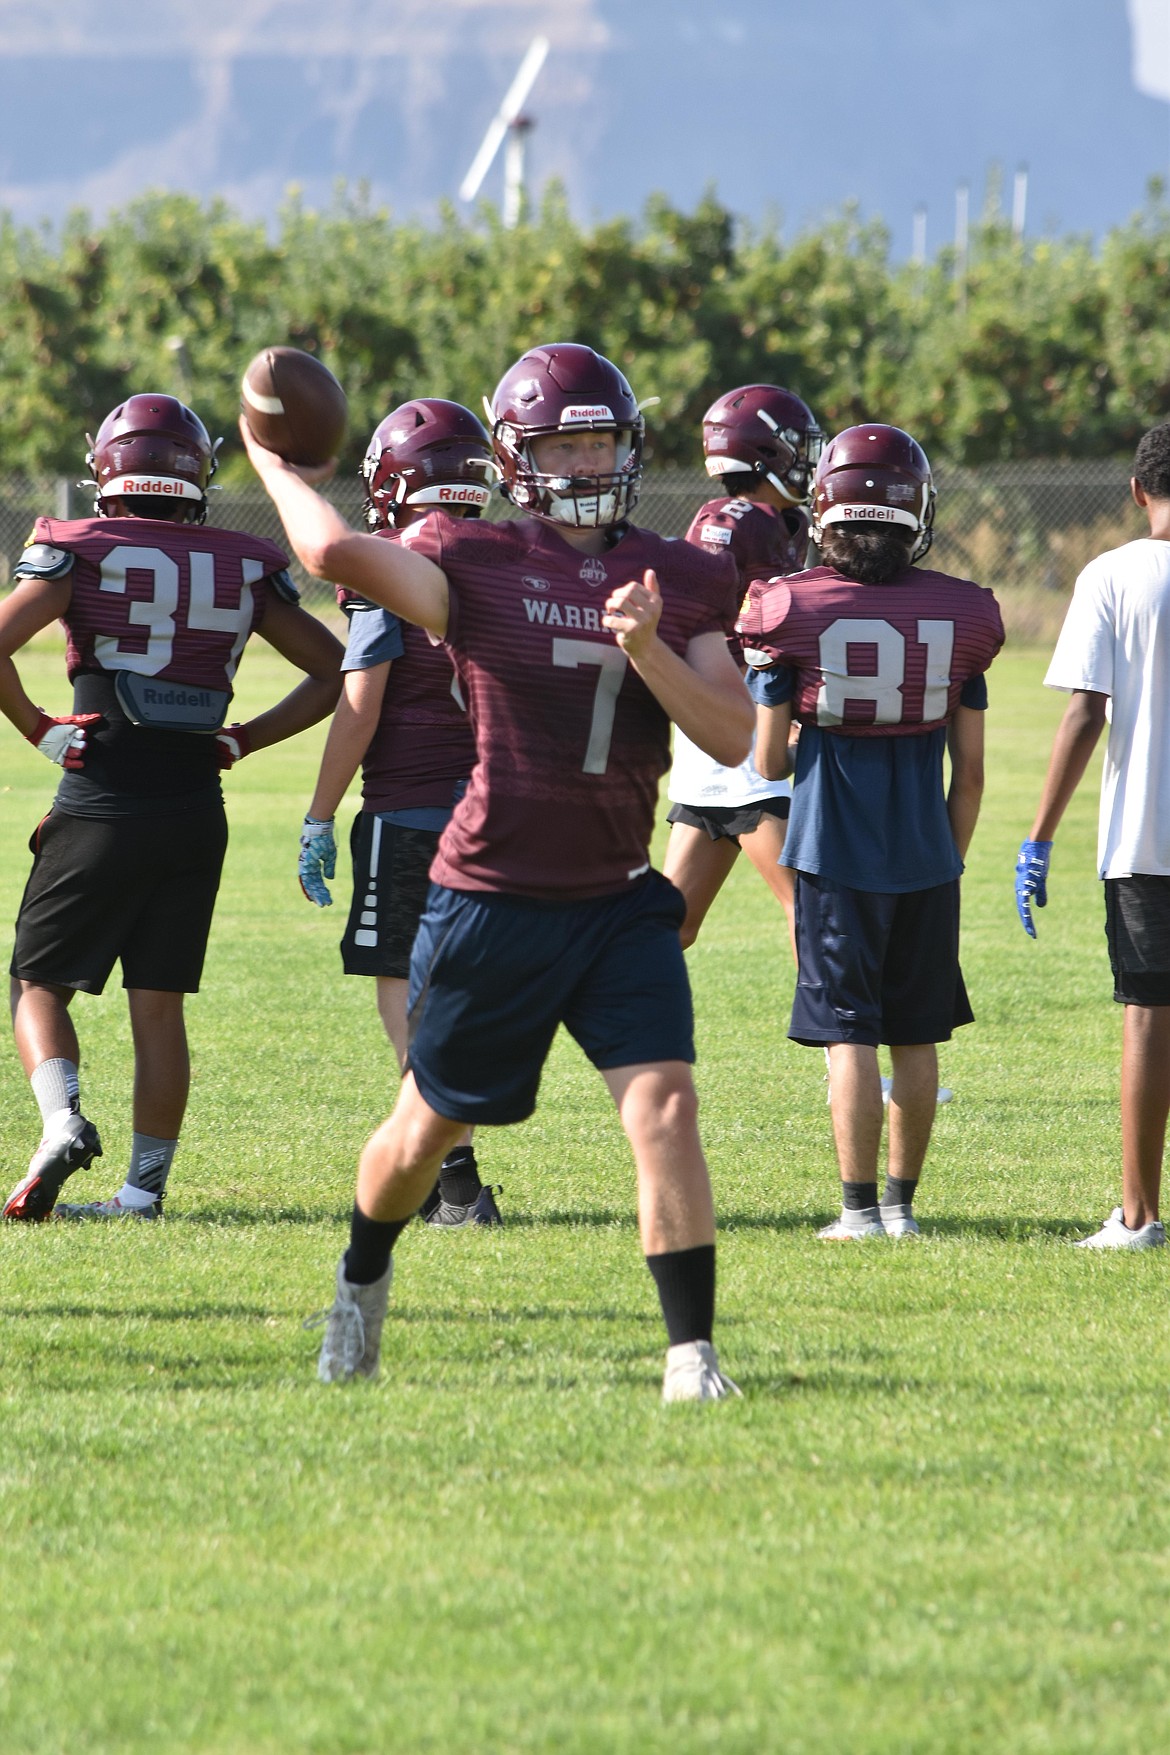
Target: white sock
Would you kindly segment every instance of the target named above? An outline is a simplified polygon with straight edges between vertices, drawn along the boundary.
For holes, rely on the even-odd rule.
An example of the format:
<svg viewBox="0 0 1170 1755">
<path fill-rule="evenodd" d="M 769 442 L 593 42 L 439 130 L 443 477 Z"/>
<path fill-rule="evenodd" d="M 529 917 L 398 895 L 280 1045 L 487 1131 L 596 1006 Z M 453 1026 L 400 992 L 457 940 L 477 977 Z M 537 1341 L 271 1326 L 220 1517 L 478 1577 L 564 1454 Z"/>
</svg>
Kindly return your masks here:
<svg viewBox="0 0 1170 1755">
<path fill-rule="evenodd" d="M 152 1205 L 156 1197 L 144 1190 L 125 1182 L 115 1197 L 125 1208 L 143 1208 Z"/>
</svg>

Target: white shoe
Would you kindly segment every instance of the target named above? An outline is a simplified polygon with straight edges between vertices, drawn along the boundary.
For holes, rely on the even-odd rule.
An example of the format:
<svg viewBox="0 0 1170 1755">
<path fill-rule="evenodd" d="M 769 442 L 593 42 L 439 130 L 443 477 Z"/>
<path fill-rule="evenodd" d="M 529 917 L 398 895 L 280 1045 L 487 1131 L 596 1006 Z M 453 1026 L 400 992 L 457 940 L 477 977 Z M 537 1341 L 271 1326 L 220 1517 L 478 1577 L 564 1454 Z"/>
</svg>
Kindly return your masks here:
<svg viewBox="0 0 1170 1755">
<path fill-rule="evenodd" d="M 103 1155 L 97 1128 L 76 1110 L 63 1111 L 56 1117 L 51 1131 L 46 1132 L 31 1160 L 27 1173 L 10 1193 L 3 1209 L 3 1219 L 38 1222 L 49 1218 L 63 1184 L 75 1171 L 87 1167 L 95 1158 Z"/>
<path fill-rule="evenodd" d="M 880 1208 L 880 1215 L 887 1236 L 894 1238 L 920 1235 L 920 1228 L 913 1214 L 912 1207 L 908 1204 L 893 1204 L 888 1206 L 884 1205 Z"/>
<path fill-rule="evenodd" d="M 670 1347 L 667 1352 L 662 1397 L 664 1403 L 707 1402 L 742 1393 L 736 1385 L 720 1371 L 715 1350 L 711 1342 L 695 1341 Z"/>
<path fill-rule="evenodd" d="M 1099 1231 L 1092 1235 L 1076 1242 L 1075 1246 L 1094 1250 L 1143 1250 L 1165 1246 L 1165 1227 L 1161 1221 L 1155 1220 L 1133 1230 L 1124 1224 L 1123 1209 L 1119 1207 L 1114 1209 Z"/>
<path fill-rule="evenodd" d="M 936 1102 L 938 1106 L 946 1105 L 952 1101 L 954 1094 L 952 1088 L 939 1086 L 937 1092 Z M 883 1104 L 888 1105 L 893 1083 L 892 1077 L 883 1076 L 881 1080 L 882 1098 Z"/>
<path fill-rule="evenodd" d="M 383 1276 L 369 1285 L 354 1285 L 344 1278 L 344 1255 L 338 1265 L 336 1280 L 336 1296 L 332 1308 L 306 1319 L 303 1325 L 306 1329 L 325 1324 L 325 1333 L 318 1361 L 317 1375 L 322 1383 L 346 1381 L 357 1375 L 373 1379 L 378 1373 L 381 1336 L 393 1274 L 393 1258 Z"/>
<path fill-rule="evenodd" d="M 843 1209 L 839 1218 L 819 1231 L 817 1235 L 821 1240 L 834 1241 L 857 1241 L 886 1235 L 881 1209 L 877 1206 L 859 1210 Z"/>
</svg>

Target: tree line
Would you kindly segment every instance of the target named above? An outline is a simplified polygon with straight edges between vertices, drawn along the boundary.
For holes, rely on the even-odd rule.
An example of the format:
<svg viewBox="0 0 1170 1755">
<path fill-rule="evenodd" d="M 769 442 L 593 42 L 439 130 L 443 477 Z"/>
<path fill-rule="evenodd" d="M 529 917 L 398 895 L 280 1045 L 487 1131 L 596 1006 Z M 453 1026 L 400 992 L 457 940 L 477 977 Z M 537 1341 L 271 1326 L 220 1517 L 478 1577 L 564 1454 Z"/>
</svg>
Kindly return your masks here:
<svg viewBox="0 0 1170 1755">
<path fill-rule="evenodd" d="M 1170 416 L 1170 202 L 1156 179 L 1143 209 L 1098 244 L 1076 235 L 1019 243 L 995 210 L 974 227 L 963 273 L 948 249 L 926 264 L 891 262 L 888 230 L 852 209 L 787 241 L 777 226 L 749 227 L 709 195 L 689 213 L 654 197 L 638 218 L 577 225 L 556 185 L 516 229 L 506 230 L 488 205 L 468 224 L 446 209 L 435 226 L 399 222 L 346 188 L 320 213 L 290 197 L 273 227 L 182 194 L 149 194 L 97 224 L 77 211 L 55 232 L 0 217 L 0 462 L 7 473 L 74 472 L 82 435 L 132 389 L 167 390 L 192 403 L 223 447 L 229 473 L 240 465 L 235 431 L 239 379 L 246 361 L 262 346 L 287 342 L 318 354 L 346 386 L 352 415 L 345 467 L 356 469 L 372 426 L 395 404 L 416 394 L 450 396 L 476 409 L 512 359 L 538 340 L 584 340 L 621 364 L 641 399 L 660 398 L 646 416 L 657 460 L 696 465 L 701 414 L 717 393 L 741 381 L 775 381 L 800 392 L 828 432 L 862 419 L 885 419 L 914 431 L 937 462 L 976 463 L 1022 458 L 1124 455 L 1147 425 Z"/>
</svg>

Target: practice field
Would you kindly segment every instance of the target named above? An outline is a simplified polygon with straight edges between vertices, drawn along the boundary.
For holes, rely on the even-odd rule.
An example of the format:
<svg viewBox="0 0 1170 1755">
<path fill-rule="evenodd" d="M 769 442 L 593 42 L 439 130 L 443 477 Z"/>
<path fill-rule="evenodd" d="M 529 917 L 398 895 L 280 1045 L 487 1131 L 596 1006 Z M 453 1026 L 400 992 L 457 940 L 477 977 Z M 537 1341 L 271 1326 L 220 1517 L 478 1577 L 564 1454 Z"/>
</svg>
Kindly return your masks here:
<svg viewBox="0 0 1170 1755">
<path fill-rule="evenodd" d="M 1030 822 L 1061 700 L 1040 690 L 1041 653 L 1007 653 L 993 671 L 988 794 L 965 888 L 964 964 L 978 1020 L 941 1058 L 957 1099 L 939 1115 L 917 1241 L 829 1247 L 814 1235 L 838 1204 L 820 1056 L 785 1041 L 791 979 L 780 913 L 747 865 L 733 876 L 691 958 L 700 1024 L 699 1086 L 721 1224 L 718 1346 L 743 1401 L 665 1410 L 658 1401 L 665 1336 L 634 1228 L 632 1169 L 602 1086 L 567 1041 L 558 1042 L 532 1122 L 480 1138 L 483 1174 L 505 1186 L 503 1232 L 439 1234 L 417 1225 L 402 1238 L 379 1383 L 322 1389 L 313 1376 L 317 1340 L 299 1322 L 330 1300 L 360 1142 L 389 1106 L 394 1082 L 368 982 L 342 980 L 336 949 L 348 884 L 326 915 L 302 901 L 294 861 L 321 733 L 251 758 L 227 779 L 233 836 L 203 991 L 190 1005 L 195 1087 L 164 1225 L 8 1227 L 0 1237 L 0 1749 L 7 1755 L 353 1752 L 778 1752 L 815 1755 L 1149 1751 L 1166 1746 L 1169 1627 L 1167 1254 L 1099 1258 L 1070 1248 L 1118 1199 L 1116 1095 L 1121 1010 L 1112 1004 L 1093 856 L 1097 764 L 1062 828 L 1038 943 L 1024 939 L 1011 899 L 1014 852 Z M 79 1002 L 85 1107 L 102 1131 L 107 1156 L 68 1186 L 73 1199 L 117 1188 L 129 1144 L 129 1033 L 117 987 Z M 0 730 L 0 914 L 8 944 L 33 825 L 53 792 L 53 771 L 6 727 Z M 5 1187 L 22 1173 L 37 1136 L 37 1113 L 9 1044 L 0 1056 Z M 286 686 L 263 647 L 244 659 L 238 708 L 250 712 Z M 60 656 L 47 645 L 24 666 L 33 698 L 64 706 Z"/>
</svg>

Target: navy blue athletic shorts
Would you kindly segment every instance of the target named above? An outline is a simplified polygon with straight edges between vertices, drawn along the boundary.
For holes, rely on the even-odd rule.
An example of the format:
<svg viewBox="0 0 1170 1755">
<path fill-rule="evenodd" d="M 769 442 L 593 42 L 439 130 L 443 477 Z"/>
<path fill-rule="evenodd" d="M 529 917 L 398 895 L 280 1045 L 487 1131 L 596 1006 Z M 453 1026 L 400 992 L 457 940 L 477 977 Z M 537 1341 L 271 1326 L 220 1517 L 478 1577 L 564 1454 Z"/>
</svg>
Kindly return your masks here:
<svg viewBox="0 0 1170 1755">
<path fill-rule="evenodd" d="M 441 1116 L 478 1124 L 511 1124 L 527 1118 L 535 1107 L 542 1070 L 559 1023 L 564 1025 L 599 1071 L 658 1061 L 695 1061 L 692 1001 L 679 933 L 686 910 L 680 891 L 653 871 L 625 892 L 583 902 L 546 903 L 498 893 L 458 891 L 432 884 L 412 955 L 408 1004 L 410 1040 L 408 1063 L 423 1099 Z"/>
<path fill-rule="evenodd" d="M 856 890 L 799 870 L 796 874 L 795 909 L 799 972 L 789 1032 L 790 1038 L 810 1047 L 839 1042 L 899 1045 L 930 1044 L 949 1040 L 954 1029 L 974 1021 L 959 965 L 959 880 L 920 891 L 889 893 Z"/>
</svg>

